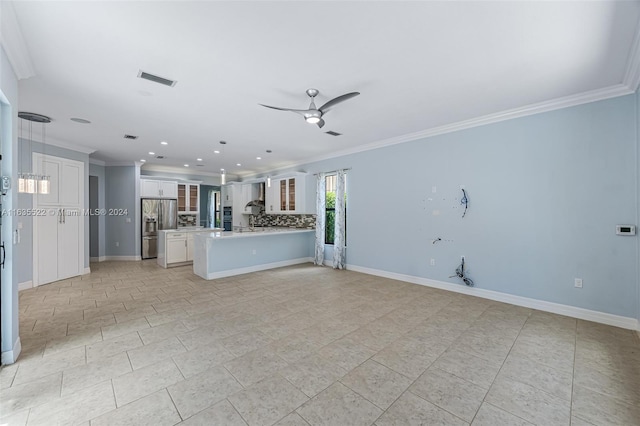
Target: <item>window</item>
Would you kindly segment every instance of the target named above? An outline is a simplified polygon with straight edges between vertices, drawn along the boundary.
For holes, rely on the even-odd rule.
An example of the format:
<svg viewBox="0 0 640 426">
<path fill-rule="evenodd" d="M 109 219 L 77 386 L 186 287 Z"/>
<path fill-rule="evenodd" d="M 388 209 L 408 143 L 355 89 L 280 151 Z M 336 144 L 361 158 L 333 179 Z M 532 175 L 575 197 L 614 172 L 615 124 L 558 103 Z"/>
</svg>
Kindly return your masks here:
<svg viewBox="0 0 640 426">
<path fill-rule="evenodd" d="M 336 182 L 336 175 L 330 175 L 325 178 L 326 189 L 325 204 L 326 208 L 325 217 L 325 244 L 334 245 L 335 213 Z M 345 219 L 345 244 L 346 242 L 346 238 L 347 228 Z M 346 219 L 346 202 L 347 198 L 345 192 L 345 217 Z"/>
</svg>

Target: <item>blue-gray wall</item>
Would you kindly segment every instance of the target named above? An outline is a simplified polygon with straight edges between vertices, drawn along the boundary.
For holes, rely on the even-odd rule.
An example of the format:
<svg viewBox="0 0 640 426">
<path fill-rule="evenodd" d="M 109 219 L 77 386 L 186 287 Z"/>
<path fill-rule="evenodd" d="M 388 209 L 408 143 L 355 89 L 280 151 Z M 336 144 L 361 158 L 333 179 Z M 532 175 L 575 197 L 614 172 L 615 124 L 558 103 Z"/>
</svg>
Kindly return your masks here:
<svg viewBox="0 0 640 426">
<path fill-rule="evenodd" d="M 106 215 L 105 220 L 105 250 L 106 256 L 139 256 L 139 235 L 136 231 L 139 216 L 137 213 L 139 200 L 137 196 L 137 178 L 138 168 L 134 166 L 106 166 L 105 171 L 105 207 L 109 212 L 109 209 L 126 209 L 128 214 L 123 216 L 115 215 Z"/>
<path fill-rule="evenodd" d="M 470 276 L 480 288 L 634 318 L 639 318 L 639 258 L 638 237 L 615 236 L 615 224 L 640 222 L 638 207 L 638 139 L 636 129 L 639 119 L 635 94 L 497 123 L 304 165 L 294 169 L 308 171 L 307 193 L 315 193 L 314 173 L 348 167 L 348 207 L 347 264 L 458 284 L 460 280 L 450 277 L 464 254 Z M 465 218 L 461 218 L 461 184 L 469 193 L 469 209 Z M 576 276 L 585 280 L 583 289 L 573 288 Z M 438 237 L 448 241 L 431 244 Z M 430 266 L 430 258 L 436 259 L 436 266 Z"/>
<path fill-rule="evenodd" d="M 18 151 L 19 152 L 18 159 L 21 163 L 20 171 L 28 171 L 32 170 L 32 152 L 43 153 L 44 154 L 78 161 L 84 163 L 84 208 L 88 209 L 89 205 L 89 187 L 88 183 L 89 169 L 89 155 L 71 150 L 50 145 L 19 138 Z M 23 217 L 16 220 L 22 223 L 21 236 L 21 241 L 18 247 L 19 262 L 18 263 L 18 282 L 21 283 L 32 280 L 33 265 L 32 266 L 33 252 L 33 221 L 31 217 Z M 89 268 L 89 218 L 85 217 L 84 226 L 85 242 L 84 246 L 85 252 L 85 268 Z M 33 207 L 33 195 L 27 194 L 18 194 L 18 206 L 22 209 L 28 209 Z"/>
</svg>

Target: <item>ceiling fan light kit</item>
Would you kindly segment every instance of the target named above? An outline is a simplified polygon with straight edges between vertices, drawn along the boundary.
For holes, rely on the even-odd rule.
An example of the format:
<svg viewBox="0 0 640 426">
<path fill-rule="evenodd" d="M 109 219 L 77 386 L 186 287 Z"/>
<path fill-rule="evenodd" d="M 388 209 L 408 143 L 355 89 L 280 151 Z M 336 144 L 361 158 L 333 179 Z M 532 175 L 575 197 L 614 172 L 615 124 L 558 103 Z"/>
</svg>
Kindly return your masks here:
<svg viewBox="0 0 640 426">
<path fill-rule="evenodd" d="M 311 88 L 306 91 L 306 93 L 311 99 L 311 100 L 308 110 L 302 110 L 276 107 L 262 104 L 259 105 L 272 109 L 284 111 L 289 111 L 303 116 L 306 122 L 310 124 L 315 124 L 321 129 L 325 123 L 323 117 L 331 108 L 339 103 L 347 100 L 360 94 L 359 92 L 352 92 L 337 97 L 327 102 L 319 108 L 316 107 L 314 99 L 320 92 L 316 89 Z"/>
</svg>

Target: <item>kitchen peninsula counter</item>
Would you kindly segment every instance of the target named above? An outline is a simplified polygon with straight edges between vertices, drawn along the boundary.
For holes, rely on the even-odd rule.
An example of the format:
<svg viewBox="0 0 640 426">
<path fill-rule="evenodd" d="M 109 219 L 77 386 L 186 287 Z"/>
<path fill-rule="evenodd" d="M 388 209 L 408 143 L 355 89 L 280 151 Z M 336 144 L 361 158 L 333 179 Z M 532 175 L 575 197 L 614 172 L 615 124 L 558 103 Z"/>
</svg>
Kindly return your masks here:
<svg viewBox="0 0 640 426">
<path fill-rule="evenodd" d="M 195 274 L 207 280 L 253 272 L 312 261 L 315 233 L 314 229 L 264 227 L 253 230 L 233 231 L 215 231 L 194 233 L 194 248 L 193 269 Z"/>
</svg>

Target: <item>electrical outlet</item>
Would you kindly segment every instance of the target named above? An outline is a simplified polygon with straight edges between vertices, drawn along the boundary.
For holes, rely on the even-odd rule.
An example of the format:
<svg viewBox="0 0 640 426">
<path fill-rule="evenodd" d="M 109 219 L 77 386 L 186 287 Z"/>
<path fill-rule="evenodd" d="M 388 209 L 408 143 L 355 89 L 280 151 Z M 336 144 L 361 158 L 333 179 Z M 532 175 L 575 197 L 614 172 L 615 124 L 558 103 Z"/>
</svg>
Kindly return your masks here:
<svg viewBox="0 0 640 426">
<path fill-rule="evenodd" d="M 431 266 L 435 266 L 436 262 L 434 258 L 431 258 L 430 260 L 430 264 Z"/>
<path fill-rule="evenodd" d="M 132 221 L 130 217 L 128 217 L 125 219 L 125 223 L 131 223 Z"/>
<path fill-rule="evenodd" d="M 583 286 L 583 280 L 580 278 L 575 278 L 574 283 L 574 287 L 578 288 L 582 288 Z"/>
</svg>

